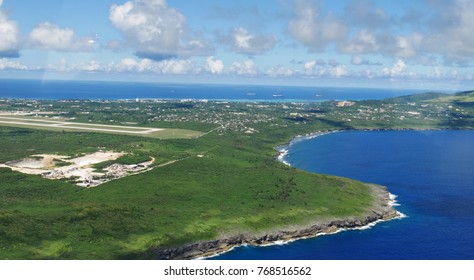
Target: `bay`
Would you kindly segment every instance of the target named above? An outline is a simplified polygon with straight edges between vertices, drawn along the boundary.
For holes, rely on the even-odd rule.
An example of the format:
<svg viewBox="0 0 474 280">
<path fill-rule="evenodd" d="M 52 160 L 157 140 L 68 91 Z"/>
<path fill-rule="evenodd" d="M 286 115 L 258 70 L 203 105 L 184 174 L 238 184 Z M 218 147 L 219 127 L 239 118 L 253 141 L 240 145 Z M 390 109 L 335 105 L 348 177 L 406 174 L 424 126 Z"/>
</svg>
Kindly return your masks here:
<svg viewBox="0 0 474 280">
<path fill-rule="evenodd" d="M 215 259 L 302 259 L 311 260 L 326 259 L 333 260 L 360 259 L 364 260 L 383 259 L 410 260 L 425 259 L 429 260 L 436 259 L 447 260 L 474 259 L 474 178 L 474 150 L 472 146 L 474 138 L 474 131 L 349 131 L 329 134 L 304 141 L 297 141 L 291 145 L 285 160 L 295 167 L 313 172 L 336 175 L 387 186 L 391 193 L 398 195 L 399 210 L 408 218 L 381 223 L 368 230 L 347 231 L 336 234 L 298 241 L 286 245 L 266 247 L 240 247 Z"/>
</svg>

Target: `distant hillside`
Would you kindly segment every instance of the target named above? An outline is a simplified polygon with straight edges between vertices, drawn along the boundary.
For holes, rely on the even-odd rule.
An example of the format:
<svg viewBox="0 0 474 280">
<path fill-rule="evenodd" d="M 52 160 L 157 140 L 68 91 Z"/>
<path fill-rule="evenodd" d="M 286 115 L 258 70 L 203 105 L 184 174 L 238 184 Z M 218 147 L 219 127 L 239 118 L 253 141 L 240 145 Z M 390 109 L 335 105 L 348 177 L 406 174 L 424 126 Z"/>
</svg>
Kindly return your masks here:
<svg viewBox="0 0 474 280">
<path fill-rule="evenodd" d="M 474 91 L 470 90 L 472 91 L 467 91 L 461 92 L 454 94 L 457 96 L 474 96 Z"/>
<path fill-rule="evenodd" d="M 445 97 L 452 96 L 449 94 L 433 92 L 428 92 L 426 93 L 416 94 L 412 95 L 402 96 L 393 98 L 385 99 L 384 101 L 400 103 L 407 102 L 415 102 L 440 98 Z"/>
<path fill-rule="evenodd" d="M 466 92 L 457 93 L 453 101 L 454 102 L 458 105 L 465 107 L 474 107 L 474 91 L 464 91 Z"/>
<path fill-rule="evenodd" d="M 449 94 L 432 92 L 403 96 L 392 98 L 386 99 L 382 102 L 396 103 L 400 103 L 419 102 L 423 101 L 436 102 L 446 102 L 454 104 L 465 107 L 474 107 L 474 91 L 466 91 L 460 92 L 453 94 Z"/>
</svg>

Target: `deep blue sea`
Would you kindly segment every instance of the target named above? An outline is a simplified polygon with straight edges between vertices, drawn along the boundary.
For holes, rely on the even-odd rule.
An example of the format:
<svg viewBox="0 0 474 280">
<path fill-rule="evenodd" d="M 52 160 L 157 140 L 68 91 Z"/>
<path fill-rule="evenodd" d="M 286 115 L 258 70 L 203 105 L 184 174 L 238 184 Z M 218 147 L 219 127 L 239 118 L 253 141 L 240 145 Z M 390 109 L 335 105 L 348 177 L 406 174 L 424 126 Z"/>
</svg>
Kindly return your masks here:
<svg viewBox="0 0 474 280">
<path fill-rule="evenodd" d="M 313 239 L 297 241 L 286 245 L 258 248 L 249 246 L 238 248 L 215 259 L 316 259 L 470 259 L 474 258 L 474 131 L 390 131 L 354 132 L 334 133 L 303 141 L 297 141 L 290 146 L 289 152 L 285 159 L 294 167 L 314 172 L 343 176 L 387 186 L 391 193 L 398 195 L 398 210 L 407 215 L 407 218 L 380 223 L 368 230 L 345 231 L 334 235 L 321 236 Z"/>
<path fill-rule="evenodd" d="M 423 90 L 377 89 L 351 88 L 306 87 L 241 85 L 213 85 L 171 84 L 100 82 L 21 80 L 0 80 L 0 98 L 39 99 L 139 99 L 192 99 L 256 101 L 262 100 L 275 102 L 284 101 L 308 101 L 315 102 L 329 100 L 344 100 L 348 99 L 355 100 L 380 99 L 423 92 Z"/>
<path fill-rule="evenodd" d="M 381 223 L 368 230 L 343 232 L 333 235 L 298 241 L 286 245 L 265 247 L 240 247 L 215 259 L 429 259 L 474 259 L 474 147 L 474 131 L 389 131 L 383 132 L 339 132 L 293 143 L 285 160 L 295 167 L 313 172 L 337 175 L 388 186 L 391 193 L 398 195 L 399 209 L 408 218 Z M 346 88 L 262 86 L 208 85 L 185 85 L 163 84 L 18 80 L 0 80 L 0 98 L 37 99 L 195 99 L 242 101 L 307 101 L 380 99 L 423 92 L 423 90 L 403 90 Z"/>
</svg>

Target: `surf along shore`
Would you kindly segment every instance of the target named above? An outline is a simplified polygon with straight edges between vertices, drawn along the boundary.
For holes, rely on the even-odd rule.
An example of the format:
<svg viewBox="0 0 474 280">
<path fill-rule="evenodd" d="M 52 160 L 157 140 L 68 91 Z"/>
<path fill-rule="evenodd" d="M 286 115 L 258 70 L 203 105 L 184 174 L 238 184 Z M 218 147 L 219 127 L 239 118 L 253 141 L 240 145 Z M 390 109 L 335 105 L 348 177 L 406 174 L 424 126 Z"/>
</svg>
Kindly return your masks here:
<svg viewBox="0 0 474 280">
<path fill-rule="evenodd" d="M 239 246 L 261 246 L 280 245 L 303 239 L 313 238 L 318 236 L 337 233 L 346 230 L 361 230 L 369 228 L 377 223 L 405 217 L 402 213 L 398 212 L 394 207 L 396 204 L 396 196 L 389 193 L 386 187 L 374 184 L 366 184 L 373 198 L 373 205 L 362 215 L 356 216 L 319 219 L 305 225 L 293 225 L 282 229 L 271 231 L 264 231 L 256 233 L 245 233 L 229 236 L 222 237 L 215 240 L 198 242 L 173 248 L 161 249 L 155 249 L 154 254 L 157 259 L 165 260 L 194 259 L 201 259 L 213 257 L 230 251 Z M 299 141 L 316 137 L 338 131 L 327 131 L 313 133 L 303 136 L 298 136 L 294 138 L 286 144 L 275 147 L 279 154 L 274 158 L 285 164 L 290 165 L 283 160 L 288 148 L 295 141 Z"/>
</svg>

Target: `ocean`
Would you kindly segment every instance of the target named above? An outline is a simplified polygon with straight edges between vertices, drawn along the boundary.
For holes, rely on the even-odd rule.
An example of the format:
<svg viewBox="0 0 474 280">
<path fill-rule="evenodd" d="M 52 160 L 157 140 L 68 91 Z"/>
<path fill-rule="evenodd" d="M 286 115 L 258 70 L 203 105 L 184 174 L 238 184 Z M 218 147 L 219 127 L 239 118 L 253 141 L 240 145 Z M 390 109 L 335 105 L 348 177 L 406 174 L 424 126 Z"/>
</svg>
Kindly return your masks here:
<svg viewBox="0 0 474 280">
<path fill-rule="evenodd" d="M 172 84 L 109 82 L 57 81 L 25 80 L 0 80 L 0 98 L 35 99 L 49 99 L 53 100 L 64 99 L 168 99 L 197 99 L 243 101 L 270 101 L 274 102 L 293 101 L 316 102 L 331 100 L 354 100 L 381 99 L 424 92 L 424 90 L 352 88 L 304 87 L 278 86 L 232 85 L 212 85 Z"/>
<path fill-rule="evenodd" d="M 472 169 L 474 165 L 473 131 L 351 131 L 333 133 L 293 143 L 290 147 L 285 160 L 294 167 L 312 172 L 342 176 L 387 186 L 390 192 L 397 195 L 398 209 L 408 217 L 381 223 L 367 230 L 355 230 L 269 247 L 239 247 L 214 259 L 265 259 L 318 260 L 367 260 L 380 259 L 397 260 L 440 259 L 445 260 L 474 259 L 474 173 Z"/>
<path fill-rule="evenodd" d="M 263 247 L 240 247 L 214 259 L 290 259 L 294 260 L 341 259 L 474 259 L 474 173 L 471 169 L 474 165 L 473 131 L 381 131 L 377 132 L 339 132 L 297 142 L 291 145 L 285 160 L 295 167 L 313 172 L 336 175 L 387 186 L 391 193 L 398 195 L 398 210 L 405 214 L 407 218 L 381 223 L 368 230 L 348 231 L 306 240 L 296 241 L 286 245 Z M 20 80 L 0 80 L 0 98 L 35 99 L 160 99 L 197 99 L 243 101 L 269 101 L 273 102 L 292 101 L 317 102 L 327 100 L 353 100 L 380 99 L 423 92 L 418 90 L 306 87 L 212 85 L 184 85 L 162 84 L 55 81 Z"/>
</svg>

